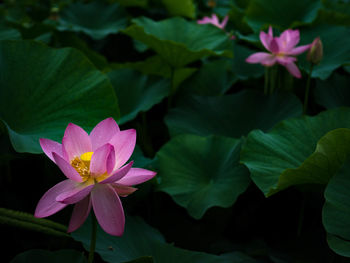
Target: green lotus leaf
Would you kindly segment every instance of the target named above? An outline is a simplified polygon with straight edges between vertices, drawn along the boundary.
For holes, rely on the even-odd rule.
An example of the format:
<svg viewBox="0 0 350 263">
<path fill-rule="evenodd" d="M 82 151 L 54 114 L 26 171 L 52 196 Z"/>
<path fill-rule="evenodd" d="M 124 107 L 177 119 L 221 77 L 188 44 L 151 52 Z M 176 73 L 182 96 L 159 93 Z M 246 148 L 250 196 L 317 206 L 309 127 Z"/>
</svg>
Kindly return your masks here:
<svg viewBox="0 0 350 263">
<path fill-rule="evenodd" d="M 175 1 L 171 0 L 162 0 L 162 2 L 168 11 L 170 15 L 177 16 L 182 16 L 187 17 L 193 19 L 195 18 L 195 5 L 193 0 L 179 0 Z"/>
<path fill-rule="evenodd" d="M 301 44 L 310 44 L 314 38 L 319 37 L 321 38 L 323 45 L 323 58 L 319 64 L 315 66 L 312 73 L 312 77 L 317 78 L 324 80 L 328 78 L 334 70 L 342 66 L 350 63 L 350 31 L 349 27 L 340 26 L 323 24 L 324 25 L 320 25 L 306 28 L 301 31 Z M 310 68 L 310 63 L 306 61 L 306 57 L 307 56 L 303 55 L 298 57 L 300 67 L 308 72 Z"/>
<path fill-rule="evenodd" d="M 70 47 L 75 48 L 82 52 L 98 69 L 103 70 L 107 68 L 109 66 L 106 58 L 102 55 L 91 49 L 87 44 L 87 43 L 77 36 L 75 33 L 71 32 L 61 32 L 57 31 L 55 32 L 54 33 L 54 40 L 55 38 L 54 46 L 62 48 L 63 47 Z"/>
<path fill-rule="evenodd" d="M 159 171 L 160 181 L 159 190 L 163 191 L 171 195 L 176 203 L 186 208 L 189 214 L 193 217 L 197 219 L 201 218 L 207 209 L 213 206 L 227 207 L 232 205 L 236 200 L 238 196 L 246 190 L 250 182 L 248 171 L 244 166 L 239 164 L 239 154 L 241 145 L 240 140 L 230 138 L 213 136 L 209 137 L 200 137 L 202 136 L 184 134 L 171 139 L 166 145 L 161 148 L 157 154 L 159 165 Z"/>
<path fill-rule="evenodd" d="M 338 254 L 343 256 L 346 257 L 350 257 L 349 246 L 350 248 L 350 242 L 338 237 L 338 236 L 330 234 L 328 234 L 327 237 L 327 241 L 330 248 Z"/>
<path fill-rule="evenodd" d="M 246 15 L 245 20 L 254 31 L 258 31 L 264 26 L 268 26 L 270 25 L 279 27 L 282 29 L 286 29 L 294 25 L 298 25 L 312 22 L 316 19 L 318 11 L 322 5 L 320 0 L 299 0 L 291 1 L 269 0 L 250 0 L 245 12 Z"/>
<path fill-rule="evenodd" d="M 119 69 L 108 72 L 108 75 L 118 97 L 121 116 L 119 123 L 124 123 L 135 118 L 139 112 L 148 110 L 168 95 L 169 91 L 170 83 L 168 80 L 155 77 L 151 77 L 130 69 Z"/>
<path fill-rule="evenodd" d="M 323 224 L 328 234 L 328 244 L 335 252 L 343 256 L 350 257 L 350 183 L 350 159 L 347 159 L 339 170 L 330 180 L 325 191 L 324 196 L 326 201 L 323 210 Z"/>
<path fill-rule="evenodd" d="M 116 97 L 108 78 L 94 67 L 84 55 L 78 51 L 70 48 L 54 49 L 33 41 L 0 41 L 0 119 L 5 123 L 14 149 L 19 152 L 42 153 L 38 138 L 49 138 L 56 141 L 61 141 L 65 129 L 70 122 L 77 124 L 89 131 L 100 121 L 108 117 L 119 118 L 119 110 Z"/>
<path fill-rule="evenodd" d="M 155 55 L 148 58 L 144 60 L 135 62 L 119 63 L 114 63 L 111 65 L 113 69 L 123 69 L 125 68 L 137 70 L 147 75 L 153 75 L 160 76 L 166 78 L 170 78 L 171 74 L 171 70 L 172 70 L 168 63 L 160 56 L 159 55 Z"/>
<path fill-rule="evenodd" d="M 241 162 L 247 166 L 251 173 L 251 178 L 265 195 L 269 196 L 290 186 L 300 184 L 327 184 L 330 179 L 343 163 L 349 153 L 350 145 L 350 108 L 340 108 L 338 109 L 325 111 L 314 117 L 305 116 L 298 118 L 286 120 L 275 126 L 269 133 L 265 133 L 259 130 L 252 131 L 248 136 L 241 152 Z"/>
<path fill-rule="evenodd" d="M 106 233 L 98 226 L 97 233 L 96 251 L 104 261 L 112 263 L 122 263 L 134 260 L 143 257 L 153 257 L 154 262 L 180 263 L 230 263 L 234 262 L 241 263 L 255 263 L 256 261 L 252 259 L 249 260 L 249 256 L 244 257 L 240 254 L 236 254 L 219 256 L 206 253 L 188 250 L 176 247 L 166 242 L 161 233 L 144 222 L 141 218 L 128 216 L 126 218 L 126 225 L 124 234 L 120 237 L 111 236 Z M 82 242 L 85 248 L 89 251 L 91 231 L 91 220 L 89 216 L 83 226 L 76 231 L 72 233 L 72 237 L 76 240 Z"/>
<path fill-rule="evenodd" d="M 48 263 L 46 262 L 55 263 L 63 263 L 61 262 L 70 263 L 86 263 L 87 261 L 83 253 L 73 250 L 66 250 L 50 251 L 39 249 L 32 249 L 19 254 L 10 262 L 13 263 L 30 263 L 34 262 L 39 263 Z"/>
<path fill-rule="evenodd" d="M 328 109 L 335 108 L 342 106 L 350 107 L 350 80 L 349 76 L 334 73 L 330 78 L 324 81 L 320 80 L 317 80 L 316 85 L 314 92 L 315 99 L 317 103 L 323 106 Z"/>
<path fill-rule="evenodd" d="M 213 96 L 222 95 L 229 90 L 232 85 L 238 78 L 230 71 L 230 61 L 227 59 L 220 59 L 218 60 L 210 61 L 206 63 L 195 73 L 181 84 L 181 89 L 183 93 L 188 94 L 193 94 L 207 96 Z"/>
<path fill-rule="evenodd" d="M 278 122 L 290 117 L 300 116 L 301 112 L 301 103 L 294 95 L 286 93 L 277 93 L 267 97 L 260 92 L 252 90 L 245 90 L 238 93 L 215 97 L 194 96 L 185 98 L 179 102 L 177 107 L 170 110 L 165 120 L 172 136 L 185 133 L 190 133 L 205 136 L 213 134 L 231 137 L 239 137 L 247 134 L 253 129 L 269 130 Z"/>
<path fill-rule="evenodd" d="M 244 46 L 237 44 L 235 44 L 233 49 L 235 56 L 231 63 L 232 63 L 232 70 L 235 75 L 240 79 L 245 80 L 249 78 L 256 78 L 261 77 L 264 73 L 265 69 L 262 65 L 258 64 L 250 64 L 245 61 L 245 59 L 256 52 Z"/>
<path fill-rule="evenodd" d="M 8 27 L 0 23 L 0 40 L 14 40 L 21 39 L 21 35 L 19 31 L 13 28 Z"/>
<path fill-rule="evenodd" d="M 148 3 L 148 0 L 117 0 L 114 2 L 116 2 L 123 6 L 130 7 L 145 7 L 143 8 L 147 7 Z"/>
<path fill-rule="evenodd" d="M 329 21 L 332 21 L 332 24 L 346 25 L 349 26 L 350 24 L 350 7 L 349 2 L 345 1 L 344 1 L 322 0 L 323 8 L 319 12 L 317 21 L 321 23 L 329 23 Z"/>
<path fill-rule="evenodd" d="M 220 56 L 232 56 L 231 45 L 231 41 L 224 31 L 211 25 L 199 25 L 193 22 L 189 22 L 182 18 L 176 17 L 160 21 L 157 22 L 145 17 L 140 17 L 142 18 L 133 19 L 133 24 L 125 30 L 123 32 L 135 39 L 142 42 L 157 52 L 169 64 L 174 67 L 182 67 L 192 62 L 204 57 L 213 55 Z"/>
<path fill-rule="evenodd" d="M 61 31 L 67 31 L 82 32 L 94 39 L 101 39 L 110 34 L 114 34 L 125 28 L 127 23 L 127 16 L 124 8 L 117 3 L 111 4 L 104 4 L 103 1 L 93 1 L 89 3 L 74 3 L 63 9 L 59 14 L 59 18 L 57 26 L 57 29 Z"/>
</svg>

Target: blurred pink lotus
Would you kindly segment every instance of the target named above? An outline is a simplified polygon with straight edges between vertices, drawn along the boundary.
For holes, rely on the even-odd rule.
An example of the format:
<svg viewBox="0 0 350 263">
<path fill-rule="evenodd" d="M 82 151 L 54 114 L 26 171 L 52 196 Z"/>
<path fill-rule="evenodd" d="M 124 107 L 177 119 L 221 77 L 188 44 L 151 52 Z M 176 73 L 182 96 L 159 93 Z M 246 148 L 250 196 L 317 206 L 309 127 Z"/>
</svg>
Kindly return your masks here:
<svg viewBox="0 0 350 263">
<path fill-rule="evenodd" d="M 69 204 L 75 204 L 67 232 L 72 232 L 81 226 L 90 212 L 92 206 L 97 219 L 104 231 L 112 235 L 121 236 L 124 231 L 125 218 L 123 208 L 119 196 L 125 197 L 138 189 L 131 186 L 148 181 L 155 176 L 155 172 L 139 168 L 132 168 L 133 161 L 126 163 L 132 154 L 136 143 L 136 131 L 132 129 L 121 131 L 113 118 L 108 118 L 96 125 L 89 135 L 80 127 L 71 123 L 67 127 L 61 144 L 48 139 L 40 139 L 40 144 L 44 152 L 52 161 L 56 163 L 67 179 L 57 184 L 47 191 L 40 200 L 36 208 L 35 217 L 41 218 L 49 216 L 61 210 Z"/>
<path fill-rule="evenodd" d="M 221 23 L 220 24 L 218 17 L 217 18 L 216 14 L 212 14 L 212 17 L 204 17 L 200 20 L 197 20 L 197 23 L 200 24 L 211 24 L 223 30 L 226 30 L 224 29 L 229 19 L 229 15 L 225 16 Z M 227 33 L 230 37 L 230 39 L 235 39 L 235 36 L 231 33 Z"/>
<path fill-rule="evenodd" d="M 258 52 L 251 55 L 246 59 L 246 62 L 251 63 L 260 63 L 265 66 L 272 66 L 276 63 L 283 65 L 293 76 L 297 78 L 301 78 L 301 74 L 298 68 L 294 62 L 297 61 L 296 55 L 298 55 L 306 51 L 310 48 L 310 44 L 297 47 L 294 47 L 300 42 L 300 35 L 299 30 L 294 30 L 290 29 L 286 30 L 278 37 L 273 37 L 272 27 L 270 25 L 268 33 L 261 31 L 260 34 L 260 39 L 265 48 L 272 53 L 262 52 Z"/>
<path fill-rule="evenodd" d="M 218 17 L 217 18 L 216 14 L 212 14 L 212 17 L 204 17 L 200 20 L 197 20 L 197 23 L 200 24 L 212 24 L 221 29 L 224 29 L 228 21 L 229 17 L 227 16 L 226 15 L 221 23 L 220 24 Z"/>
</svg>

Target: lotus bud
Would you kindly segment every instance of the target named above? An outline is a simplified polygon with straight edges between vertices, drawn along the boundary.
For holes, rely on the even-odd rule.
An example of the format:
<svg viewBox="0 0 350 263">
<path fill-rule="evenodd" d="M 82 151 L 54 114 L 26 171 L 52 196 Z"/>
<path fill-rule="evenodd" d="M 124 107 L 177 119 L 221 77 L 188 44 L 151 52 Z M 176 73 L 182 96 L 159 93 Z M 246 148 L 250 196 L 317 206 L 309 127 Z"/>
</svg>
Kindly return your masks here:
<svg viewBox="0 0 350 263">
<path fill-rule="evenodd" d="M 323 57 L 323 46 L 322 42 L 319 37 L 316 37 L 310 46 L 310 48 L 307 55 L 307 60 L 313 64 L 319 64 Z"/>
</svg>

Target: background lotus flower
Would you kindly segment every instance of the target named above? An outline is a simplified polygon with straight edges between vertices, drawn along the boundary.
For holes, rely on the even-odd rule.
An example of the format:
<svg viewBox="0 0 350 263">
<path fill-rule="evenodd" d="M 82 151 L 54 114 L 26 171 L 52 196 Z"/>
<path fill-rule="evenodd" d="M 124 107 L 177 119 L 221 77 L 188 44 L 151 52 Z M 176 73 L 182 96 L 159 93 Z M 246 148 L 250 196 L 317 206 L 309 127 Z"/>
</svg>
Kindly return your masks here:
<svg viewBox="0 0 350 263">
<path fill-rule="evenodd" d="M 224 30 L 225 27 L 229 19 L 229 15 L 225 16 L 221 23 L 219 21 L 218 16 L 217 18 L 216 14 L 212 14 L 212 17 L 204 17 L 200 20 L 197 20 L 197 23 L 200 24 L 212 24 L 217 27 L 223 30 Z M 235 36 L 231 33 L 227 33 L 230 37 L 230 39 L 235 39 Z"/>
<path fill-rule="evenodd" d="M 265 66 L 272 66 L 276 63 L 283 65 L 293 76 L 297 78 L 301 78 L 301 74 L 298 68 L 294 62 L 297 61 L 296 55 L 298 55 L 306 51 L 310 48 L 310 44 L 297 47 L 294 47 L 300 42 L 300 35 L 299 30 L 294 30 L 290 29 L 286 30 L 278 37 L 273 37 L 272 27 L 270 26 L 267 34 L 261 30 L 260 35 L 260 39 L 264 47 L 271 53 L 263 52 L 258 52 L 253 54 L 246 59 L 246 62 L 251 63 L 260 63 Z"/>
<path fill-rule="evenodd" d="M 197 23 L 200 24 L 212 24 L 217 27 L 221 29 L 224 29 L 228 21 L 229 17 L 227 16 L 226 15 L 220 24 L 218 17 L 217 18 L 216 14 L 212 14 L 212 16 L 210 17 L 204 17 L 200 20 L 197 20 Z"/>
<path fill-rule="evenodd" d="M 131 186 L 147 181 L 155 176 L 155 172 L 139 168 L 132 168 L 133 161 L 126 164 L 134 149 L 136 141 L 136 131 L 132 129 L 121 131 L 113 118 L 108 118 L 96 125 L 89 135 L 80 127 L 71 123 L 67 127 L 61 144 L 48 139 L 40 139 L 40 144 L 45 154 L 56 163 L 67 178 L 47 191 L 40 200 L 36 208 L 35 216 L 40 218 L 49 216 L 61 210 L 69 204 L 75 204 L 67 232 L 72 232 L 80 227 L 87 218 L 92 206 L 97 219 L 104 231 L 112 235 L 118 236 L 123 235 L 125 219 L 123 208 L 119 196 L 126 196 L 138 189 Z"/>
</svg>

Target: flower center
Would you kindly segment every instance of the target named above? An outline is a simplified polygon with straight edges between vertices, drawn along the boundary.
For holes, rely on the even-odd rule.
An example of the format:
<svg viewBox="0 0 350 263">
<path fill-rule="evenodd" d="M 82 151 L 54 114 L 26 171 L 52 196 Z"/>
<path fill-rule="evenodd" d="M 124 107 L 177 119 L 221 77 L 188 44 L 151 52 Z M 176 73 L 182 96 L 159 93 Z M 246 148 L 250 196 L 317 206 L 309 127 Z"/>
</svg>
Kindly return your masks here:
<svg viewBox="0 0 350 263">
<path fill-rule="evenodd" d="M 88 180 L 90 176 L 90 163 L 93 152 L 86 152 L 79 157 L 75 157 L 71 162 L 72 167 L 79 173 L 83 180 L 84 181 Z"/>
<path fill-rule="evenodd" d="M 107 178 L 108 176 L 107 172 L 103 174 L 99 175 L 91 175 L 90 170 L 90 164 L 93 153 L 94 152 L 86 152 L 81 155 L 79 159 L 79 157 L 75 157 L 71 162 L 72 167 L 79 173 L 82 178 L 84 182 L 88 180 L 92 180 L 96 182 L 100 182 Z"/>
</svg>

